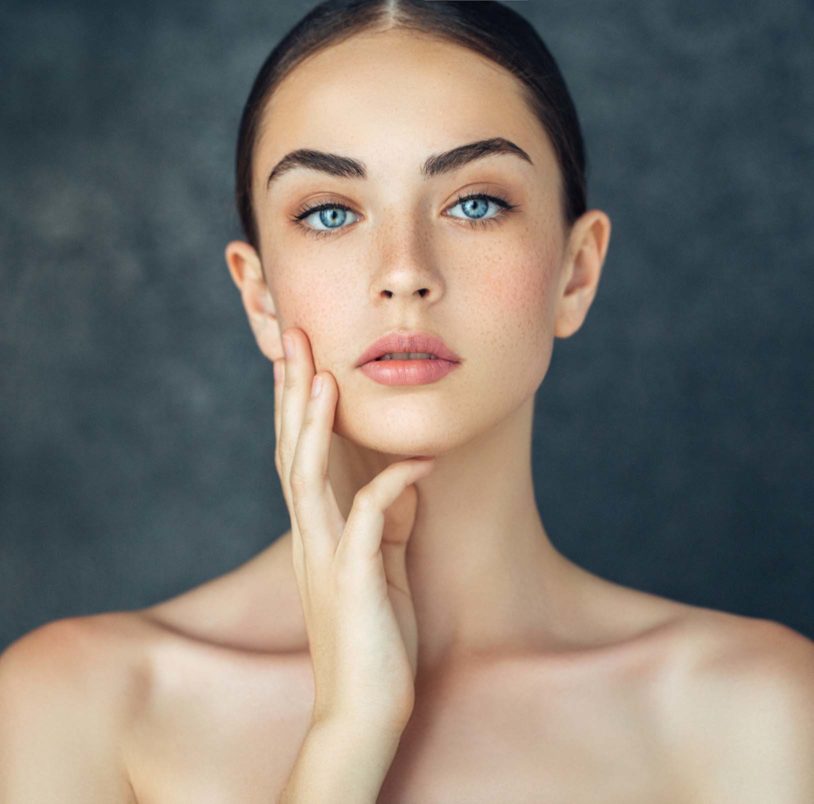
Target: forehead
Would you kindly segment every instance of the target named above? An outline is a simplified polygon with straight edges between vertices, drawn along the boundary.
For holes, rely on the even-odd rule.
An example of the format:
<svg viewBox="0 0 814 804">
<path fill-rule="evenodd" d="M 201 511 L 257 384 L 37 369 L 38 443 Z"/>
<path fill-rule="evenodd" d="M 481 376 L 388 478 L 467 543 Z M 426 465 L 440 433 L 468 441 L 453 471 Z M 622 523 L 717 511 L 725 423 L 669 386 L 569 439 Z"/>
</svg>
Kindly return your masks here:
<svg viewBox="0 0 814 804">
<path fill-rule="evenodd" d="M 439 152 L 458 144 L 486 137 L 506 137 L 521 146 L 543 170 L 552 168 L 554 155 L 545 133 L 521 94 L 522 85 L 511 73 L 479 54 L 455 44 L 400 30 L 374 34 L 361 34 L 319 52 L 293 69 L 280 84 L 264 108 L 255 152 L 254 187 L 262 186 L 271 166 L 288 151 L 304 147 L 355 155 L 370 164 L 372 177 L 378 164 L 389 176 L 399 164 L 406 173 L 414 174 L 430 152 Z"/>
</svg>

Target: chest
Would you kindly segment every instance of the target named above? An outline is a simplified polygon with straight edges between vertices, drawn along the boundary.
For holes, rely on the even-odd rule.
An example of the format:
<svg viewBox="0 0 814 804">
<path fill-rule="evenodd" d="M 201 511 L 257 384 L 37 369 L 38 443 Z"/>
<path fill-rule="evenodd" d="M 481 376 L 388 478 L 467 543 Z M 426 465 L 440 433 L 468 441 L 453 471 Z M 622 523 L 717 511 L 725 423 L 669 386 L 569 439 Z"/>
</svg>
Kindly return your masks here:
<svg viewBox="0 0 814 804">
<path fill-rule="evenodd" d="M 647 698 L 618 687 L 561 687 L 539 683 L 532 675 L 520 680 L 514 675 L 506 678 L 496 677 L 489 686 L 475 685 L 446 690 L 443 704 L 430 698 L 419 700 L 379 796 L 379 804 L 430 804 L 434 802 L 503 802 L 559 804 L 646 804 L 679 804 L 681 799 L 670 794 L 670 765 L 658 736 L 658 719 Z"/>
<path fill-rule="evenodd" d="M 648 684 L 632 688 L 624 683 L 575 678 L 566 683 L 546 683 L 529 670 L 455 677 L 417 692 L 416 706 L 378 798 L 379 804 L 425 804 L 455 802 L 543 802 L 553 804 L 664 802 L 679 804 L 659 730 L 657 711 Z M 151 713 L 136 728 L 131 739 L 131 773 L 139 804 L 177 804 L 194 801 L 204 804 L 265 804 L 276 799 L 285 784 L 308 729 L 313 701 L 313 679 L 302 665 L 278 665 L 273 670 L 235 666 L 207 669 L 198 659 L 188 674 L 180 670 L 156 697 Z"/>
</svg>

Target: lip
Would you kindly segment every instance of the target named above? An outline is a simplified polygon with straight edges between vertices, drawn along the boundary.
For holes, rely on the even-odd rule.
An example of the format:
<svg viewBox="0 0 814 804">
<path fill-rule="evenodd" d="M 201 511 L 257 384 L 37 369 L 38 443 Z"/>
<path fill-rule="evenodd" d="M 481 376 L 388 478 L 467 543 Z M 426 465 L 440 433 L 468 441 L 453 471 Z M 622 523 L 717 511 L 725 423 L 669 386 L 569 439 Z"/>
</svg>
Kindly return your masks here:
<svg viewBox="0 0 814 804">
<path fill-rule="evenodd" d="M 457 363 L 438 358 L 433 360 L 427 359 L 370 361 L 362 365 L 360 369 L 367 377 L 383 385 L 393 386 L 398 385 L 423 385 L 437 382 L 458 367 Z"/>
<path fill-rule="evenodd" d="M 422 331 L 406 331 L 402 330 L 389 333 L 371 344 L 363 353 L 357 361 L 356 368 L 361 367 L 383 355 L 390 353 L 431 353 L 441 360 L 456 364 L 461 362 L 461 358 L 445 344 L 442 338 L 431 333 Z M 414 362 L 418 361 L 392 361 L 397 363 Z"/>
</svg>

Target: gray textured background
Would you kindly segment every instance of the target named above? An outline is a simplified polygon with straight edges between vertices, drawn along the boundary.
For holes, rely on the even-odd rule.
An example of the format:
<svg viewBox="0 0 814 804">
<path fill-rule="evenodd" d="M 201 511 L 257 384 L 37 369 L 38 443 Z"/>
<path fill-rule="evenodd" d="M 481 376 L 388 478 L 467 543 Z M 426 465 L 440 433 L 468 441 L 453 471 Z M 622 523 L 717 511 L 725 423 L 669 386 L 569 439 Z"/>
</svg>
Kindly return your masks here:
<svg viewBox="0 0 814 804">
<path fill-rule="evenodd" d="M 253 342 L 223 258 L 224 244 L 239 233 L 231 199 L 233 154 L 240 111 L 259 66 L 279 37 L 314 5 L 226 0 L 201 3 L 53 2 L 5 2 L 1 65 L 0 329 L 0 647 L 51 618 L 145 606 L 240 565 L 289 526 L 274 468 L 273 373 Z M 780 621 L 814 637 L 814 544 L 812 538 L 812 268 L 814 23 L 811 4 L 798 1 L 645 0 L 624 3 L 587 0 L 527 0 L 510 6 L 534 22 L 563 69 L 583 123 L 589 157 L 589 205 L 606 209 L 615 226 L 598 296 L 581 332 L 556 344 L 552 365 L 538 397 L 534 455 L 539 507 L 555 545 L 578 563 L 612 580 L 691 603 Z"/>
</svg>

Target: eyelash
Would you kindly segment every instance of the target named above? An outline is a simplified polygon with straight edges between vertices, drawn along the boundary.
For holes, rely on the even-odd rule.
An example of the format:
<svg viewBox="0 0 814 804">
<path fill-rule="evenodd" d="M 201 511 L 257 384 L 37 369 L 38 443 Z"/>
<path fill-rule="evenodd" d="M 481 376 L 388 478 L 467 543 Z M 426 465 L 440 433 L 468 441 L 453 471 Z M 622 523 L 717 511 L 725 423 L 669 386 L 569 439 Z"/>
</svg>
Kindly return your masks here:
<svg viewBox="0 0 814 804">
<path fill-rule="evenodd" d="M 495 203 L 501 208 L 495 216 L 483 220 L 475 219 L 465 220 L 473 227 L 483 228 L 495 223 L 500 223 L 505 215 L 515 210 L 518 205 L 511 204 L 504 198 L 483 193 L 472 193 L 458 197 L 452 207 L 471 199 L 481 198 Z M 349 227 L 339 227 L 333 230 L 321 230 L 313 229 L 301 221 L 316 212 L 337 208 L 352 211 L 348 206 L 338 203 L 327 202 L 319 205 L 298 210 L 291 219 L 295 224 L 304 229 L 307 235 L 319 238 L 333 235 Z"/>
</svg>

